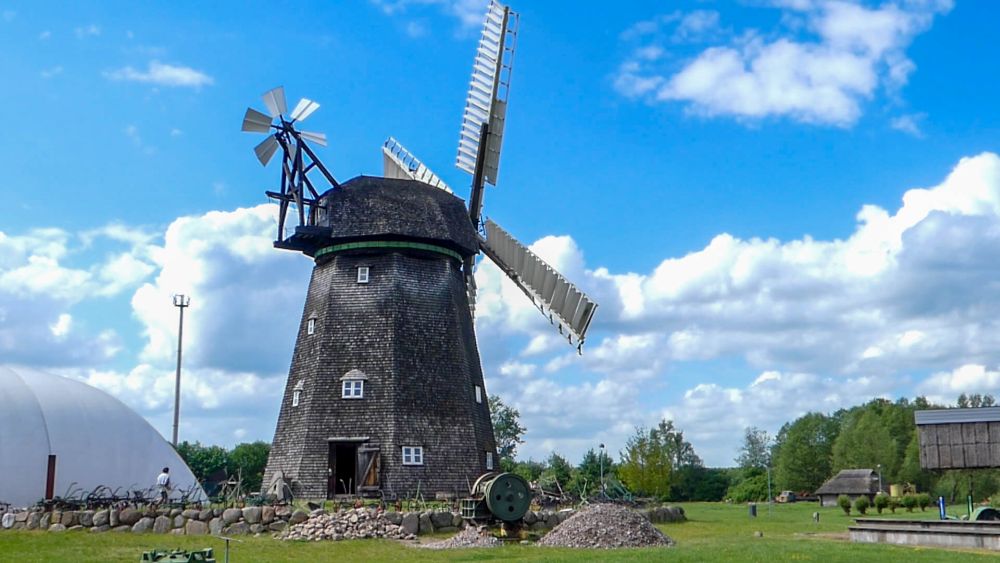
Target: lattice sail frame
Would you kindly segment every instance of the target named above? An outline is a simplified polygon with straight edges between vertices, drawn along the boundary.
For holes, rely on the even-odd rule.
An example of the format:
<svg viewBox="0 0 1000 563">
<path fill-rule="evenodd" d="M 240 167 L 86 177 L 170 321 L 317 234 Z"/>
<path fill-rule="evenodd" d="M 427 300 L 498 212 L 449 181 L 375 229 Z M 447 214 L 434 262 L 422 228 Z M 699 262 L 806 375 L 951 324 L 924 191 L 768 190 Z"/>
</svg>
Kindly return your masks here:
<svg viewBox="0 0 1000 563">
<path fill-rule="evenodd" d="M 390 137 L 383 145 L 383 158 L 384 170 L 383 175 L 388 178 L 410 179 L 419 181 L 441 189 L 449 193 L 454 193 L 446 183 L 394 138 Z"/>
</svg>

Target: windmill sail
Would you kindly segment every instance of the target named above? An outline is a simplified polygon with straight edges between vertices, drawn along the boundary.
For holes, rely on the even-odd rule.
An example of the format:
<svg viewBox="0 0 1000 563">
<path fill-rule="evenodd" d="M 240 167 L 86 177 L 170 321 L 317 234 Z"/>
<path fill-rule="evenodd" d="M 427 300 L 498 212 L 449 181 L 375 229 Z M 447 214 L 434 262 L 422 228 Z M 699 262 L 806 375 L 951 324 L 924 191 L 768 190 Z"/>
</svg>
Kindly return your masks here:
<svg viewBox="0 0 1000 563">
<path fill-rule="evenodd" d="M 589 326 L 597 307 L 596 303 L 530 250 L 491 220 L 486 220 L 486 238 L 481 244 L 482 249 L 532 300 L 534 304 L 554 322 L 558 322 L 561 330 L 566 329 L 570 343 L 576 341 L 578 348 L 582 347 Z"/>
<path fill-rule="evenodd" d="M 390 137 L 383 145 L 384 178 L 408 179 L 417 180 L 451 193 L 450 187 L 394 138 Z"/>
</svg>

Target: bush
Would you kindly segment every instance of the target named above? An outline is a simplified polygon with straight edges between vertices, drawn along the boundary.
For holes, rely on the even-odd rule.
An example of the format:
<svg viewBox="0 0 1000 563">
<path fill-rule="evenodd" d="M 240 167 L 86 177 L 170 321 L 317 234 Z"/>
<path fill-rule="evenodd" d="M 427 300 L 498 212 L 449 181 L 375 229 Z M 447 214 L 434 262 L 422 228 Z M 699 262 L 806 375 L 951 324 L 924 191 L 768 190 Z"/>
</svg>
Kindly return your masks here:
<svg viewBox="0 0 1000 563">
<path fill-rule="evenodd" d="M 870 502 L 867 496 L 859 496 L 855 501 L 853 505 L 855 509 L 859 513 L 863 516 L 866 512 L 870 505 Z"/>
<path fill-rule="evenodd" d="M 767 478 L 764 474 L 749 477 L 735 483 L 730 486 L 726 496 L 734 502 L 739 503 L 761 501 L 766 501 L 768 496 Z"/>
<path fill-rule="evenodd" d="M 931 505 L 931 496 L 927 493 L 921 493 L 916 495 L 918 505 L 921 511 L 926 511 L 927 507 Z"/>
<path fill-rule="evenodd" d="M 901 502 L 902 506 L 906 508 L 907 512 L 913 512 L 913 509 L 917 507 L 919 503 L 918 502 L 917 495 L 907 494 L 902 497 Z"/>
<path fill-rule="evenodd" d="M 874 498 L 874 505 L 878 513 L 878 514 L 882 514 L 883 510 L 890 506 L 890 497 L 883 493 L 878 493 Z"/>
<path fill-rule="evenodd" d="M 893 497 L 889 497 L 889 507 L 891 512 L 895 515 L 896 509 L 900 507 L 900 499 Z"/>
<path fill-rule="evenodd" d="M 851 507 L 851 502 L 850 498 L 846 495 L 838 495 L 837 501 L 838 505 L 843 509 L 846 515 L 850 515 Z"/>
</svg>

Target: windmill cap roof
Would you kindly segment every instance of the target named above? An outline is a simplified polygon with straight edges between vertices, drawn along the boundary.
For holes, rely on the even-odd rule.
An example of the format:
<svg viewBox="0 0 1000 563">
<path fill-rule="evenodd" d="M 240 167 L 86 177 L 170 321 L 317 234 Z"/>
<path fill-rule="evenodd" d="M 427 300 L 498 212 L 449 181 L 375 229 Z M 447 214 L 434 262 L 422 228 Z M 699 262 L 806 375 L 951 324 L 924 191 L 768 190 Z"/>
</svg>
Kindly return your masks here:
<svg viewBox="0 0 1000 563">
<path fill-rule="evenodd" d="M 436 243 L 452 249 L 466 256 L 478 253 L 478 239 L 463 200 L 443 190 L 419 181 L 366 176 L 359 176 L 341 184 L 339 188 L 331 190 L 321 196 L 321 202 L 326 208 L 325 218 L 320 219 L 320 227 L 329 228 L 329 237 L 339 240 L 373 240 L 377 239 L 410 240 Z"/>
</svg>

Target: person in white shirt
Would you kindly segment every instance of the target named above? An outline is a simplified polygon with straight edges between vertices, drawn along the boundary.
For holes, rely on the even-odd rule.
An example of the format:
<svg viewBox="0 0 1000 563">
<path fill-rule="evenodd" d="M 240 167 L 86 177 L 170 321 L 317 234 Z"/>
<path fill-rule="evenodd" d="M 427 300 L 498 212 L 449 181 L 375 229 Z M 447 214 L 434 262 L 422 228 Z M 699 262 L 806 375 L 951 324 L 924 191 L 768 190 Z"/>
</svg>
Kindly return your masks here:
<svg viewBox="0 0 1000 563">
<path fill-rule="evenodd" d="M 160 500 L 163 504 L 168 500 L 168 496 L 171 489 L 169 473 L 169 467 L 164 467 L 161 473 L 157 478 L 156 482 L 160 495 Z"/>
</svg>

